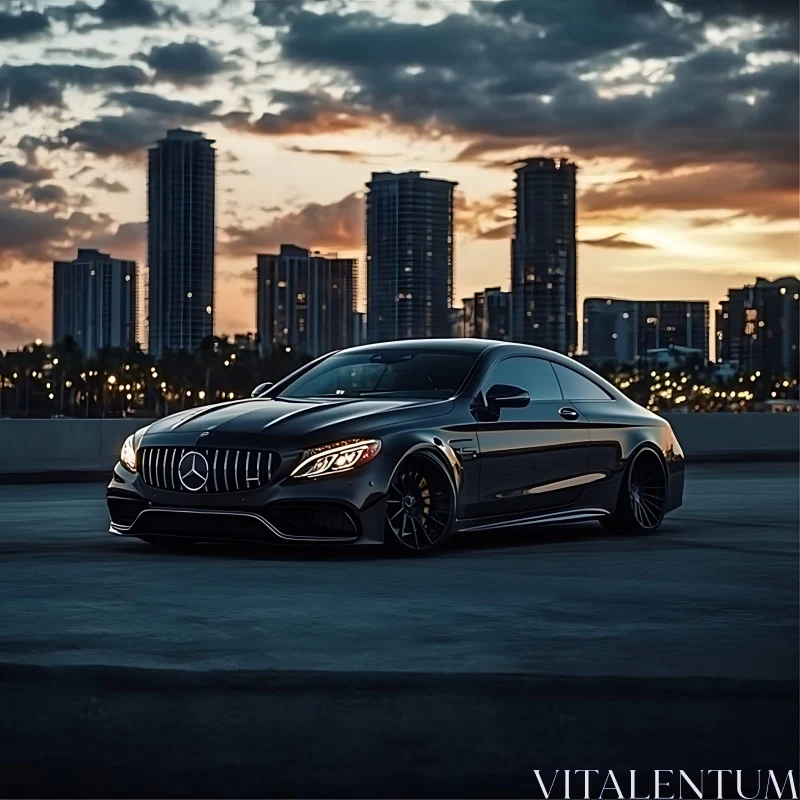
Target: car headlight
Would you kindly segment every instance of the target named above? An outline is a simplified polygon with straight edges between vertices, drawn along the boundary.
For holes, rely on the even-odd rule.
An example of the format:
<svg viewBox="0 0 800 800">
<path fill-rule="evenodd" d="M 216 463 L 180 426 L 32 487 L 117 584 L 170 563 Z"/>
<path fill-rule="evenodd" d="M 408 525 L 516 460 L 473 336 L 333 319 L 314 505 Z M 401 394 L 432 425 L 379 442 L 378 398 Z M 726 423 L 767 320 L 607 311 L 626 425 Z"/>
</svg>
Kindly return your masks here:
<svg viewBox="0 0 800 800">
<path fill-rule="evenodd" d="M 132 472 L 136 472 L 136 456 L 134 444 L 134 435 L 130 435 L 125 441 L 122 447 L 120 455 L 120 461 L 126 468 Z"/>
<path fill-rule="evenodd" d="M 302 462 L 291 472 L 291 477 L 298 478 L 310 478 L 339 473 L 351 470 L 370 462 L 377 456 L 381 446 L 380 440 L 372 439 L 353 439 L 334 443 L 320 447 L 312 448 L 304 452 Z"/>
</svg>

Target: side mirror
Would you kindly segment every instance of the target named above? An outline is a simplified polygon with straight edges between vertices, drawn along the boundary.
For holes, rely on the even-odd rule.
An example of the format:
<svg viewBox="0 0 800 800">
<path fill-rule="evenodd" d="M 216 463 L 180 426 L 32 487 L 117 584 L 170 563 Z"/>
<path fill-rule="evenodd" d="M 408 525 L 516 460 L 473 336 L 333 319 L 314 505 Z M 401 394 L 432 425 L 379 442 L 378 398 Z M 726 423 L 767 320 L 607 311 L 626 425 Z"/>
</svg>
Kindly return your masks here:
<svg viewBox="0 0 800 800">
<path fill-rule="evenodd" d="M 274 385 L 272 382 L 265 382 L 256 386 L 251 393 L 251 397 L 258 397 L 265 393 L 268 389 Z"/>
<path fill-rule="evenodd" d="M 527 406 L 530 402 L 530 394 L 525 390 L 516 386 L 500 384 L 495 384 L 486 392 L 486 401 L 488 408 L 522 408 Z"/>
</svg>

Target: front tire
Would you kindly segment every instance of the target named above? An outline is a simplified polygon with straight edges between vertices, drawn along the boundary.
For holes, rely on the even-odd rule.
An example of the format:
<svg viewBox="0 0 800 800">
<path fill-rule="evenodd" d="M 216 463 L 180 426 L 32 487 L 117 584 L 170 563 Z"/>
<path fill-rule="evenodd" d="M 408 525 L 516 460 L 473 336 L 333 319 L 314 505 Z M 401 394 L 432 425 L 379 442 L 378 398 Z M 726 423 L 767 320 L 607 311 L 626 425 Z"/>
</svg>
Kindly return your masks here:
<svg viewBox="0 0 800 800">
<path fill-rule="evenodd" d="M 627 466 L 623 476 L 615 513 L 603 521 L 604 527 L 615 532 L 630 534 L 645 534 L 653 532 L 660 526 L 666 513 L 667 495 L 667 473 L 663 460 L 657 452 L 648 446 L 635 453 Z"/>
<path fill-rule="evenodd" d="M 401 461 L 392 477 L 386 502 L 385 539 L 390 546 L 406 555 L 418 556 L 431 554 L 440 548 L 449 534 L 455 515 L 455 492 L 452 480 L 444 465 L 433 453 L 422 450 L 410 454 Z"/>
</svg>

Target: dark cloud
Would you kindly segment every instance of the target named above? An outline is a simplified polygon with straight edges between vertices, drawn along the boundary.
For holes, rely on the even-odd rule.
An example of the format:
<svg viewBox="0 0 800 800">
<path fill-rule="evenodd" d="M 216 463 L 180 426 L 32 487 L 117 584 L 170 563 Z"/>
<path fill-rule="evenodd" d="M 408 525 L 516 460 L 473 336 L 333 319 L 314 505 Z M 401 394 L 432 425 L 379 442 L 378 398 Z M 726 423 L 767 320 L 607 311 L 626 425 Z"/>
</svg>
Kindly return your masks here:
<svg viewBox="0 0 800 800">
<path fill-rule="evenodd" d="M 92 47 L 79 48 L 51 47 L 45 49 L 44 54 L 49 58 L 62 58 L 66 56 L 76 59 L 84 59 L 106 61 L 115 59 L 117 57 L 112 53 Z"/>
<path fill-rule="evenodd" d="M 0 11 L 0 41 L 16 40 L 23 41 L 49 32 L 50 22 L 46 15 L 35 11 L 24 11 L 19 14 L 12 14 Z"/>
<path fill-rule="evenodd" d="M 104 157 L 118 156 L 137 159 L 144 158 L 146 149 L 164 136 L 166 129 L 218 119 L 214 112 L 221 104 L 217 101 L 197 104 L 176 100 L 169 100 L 156 95 L 137 91 L 110 93 L 106 102 L 128 109 L 121 115 L 103 115 L 91 120 L 86 120 L 60 132 L 60 146 L 72 147 Z"/>
<path fill-rule="evenodd" d="M 125 193 L 129 192 L 129 188 L 119 181 L 109 181 L 99 175 L 89 183 L 90 187 L 101 189 L 111 193 Z"/>
<path fill-rule="evenodd" d="M 101 157 L 120 156 L 126 157 L 131 156 L 143 158 L 145 149 L 164 135 L 165 127 L 159 119 L 141 115 L 135 111 L 119 116 L 101 116 L 92 120 L 87 120 L 61 131 L 61 136 L 65 145 L 96 154 Z"/>
<path fill-rule="evenodd" d="M 52 170 L 25 165 L 21 165 L 11 161 L 8 161 L 0 163 L 0 181 L 4 180 L 21 182 L 22 183 L 34 183 L 52 177 L 53 173 Z"/>
<path fill-rule="evenodd" d="M 486 230 L 481 232 L 476 235 L 476 239 L 487 240 L 501 240 L 513 238 L 514 233 L 514 223 L 509 223 L 499 227 Z"/>
<path fill-rule="evenodd" d="M 643 176 L 618 182 L 606 187 L 594 187 L 583 193 L 579 199 L 580 212 L 588 216 L 602 216 L 609 212 L 625 210 L 639 213 L 643 211 L 675 210 L 688 212 L 716 209 L 734 211 L 768 219 L 797 219 L 797 173 L 786 169 L 784 164 L 776 163 L 761 165 L 725 163 L 689 172 L 680 172 Z"/>
<path fill-rule="evenodd" d="M 132 88 L 149 82 L 149 78 L 140 68 L 130 65 L 95 67 L 77 64 L 29 64 L 20 66 L 0 65 L 0 108 L 11 110 L 21 107 L 33 109 L 64 106 L 63 92 L 66 87 L 76 87 L 87 90 L 93 90 L 114 87 Z"/>
<path fill-rule="evenodd" d="M 179 100 L 175 100 L 151 93 L 139 91 L 128 91 L 126 92 L 111 92 L 106 99 L 106 103 L 151 113 L 166 117 L 193 120 L 209 120 L 213 118 L 215 113 L 222 105 L 221 101 L 209 101 L 202 103 L 193 103 Z"/>
<path fill-rule="evenodd" d="M 583 245 L 615 249 L 655 249 L 653 245 L 642 243 L 626 238 L 624 233 L 617 233 L 610 236 L 598 239 L 586 240 L 580 240 L 579 243 Z"/>
<path fill-rule="evenodd" d="M 289 152 L 312 155 L 330 156 L 340 158 L 347 161 L 352 161 L 359 162 L 374 158 L 385 158 L 393 156 L 397 154 L 371 154 L 366 152 L 347 149 L 325 148 L 307 148 L 295 145 L 284 148 Z"/>
<path fill-rule="evenodd" d="M 0 344 L 7 348 L 16 348 L 26 343 L 31 342 L 43 335 L 43 329 L 39 326 L 32 323 L 27 319 L 12 319 L 4 317 L 0 322 Z"/>
<path fill-rule="evenodd" d="M 212 48 L 195 41 L 186 41 L 182 43 L 171 43 L 164 46 L 154 46 L 144 58 L 145 62 L 155 71 L 157 80 L 170 82 L 178 86 L 193 85 L 204 85 L 214 76 L 235 66 L 234 62 L 226 61 L 222 55 Z"/>
<path fill-rule="evenodd" d="M 275 250 L 281 243 L 291 243 L 314 249 L 356 250 L 364 246 L 364 198 L 354 193 L 330 204 L 311 203 L 298 210 L 276 217 L 264 225 L 250 228 L 234 225 L 224 228 L 226 240 L 220 243 L 220 252 L 234 257 L 247 257 L 259 252 Z"/>
<path fill-rule="evenodd" d="M 278 112 L 266 112 L 253 121 L 248 112 L 230 112 L 222 118 L 223 123 L 233 129 L 259 135 L 278 136 L 293 134 L 312 135 L 324 133 L 340 133 L 363 128 L 374 118 L 370 111 L 356 108 L 353 104 L 341 102 L 322 92 L 278 91 L 272 93 L 272 101 L 284 107 Z"/>
<path fill-rule="evenodd" d="M 64 188 L 56 184 L 45 184 L 43 185 L 31 185 L 25 191 L 25 197 L 30 200 L 39 205 L 64 207 L 67 203 L 68 195 Z"/>
<path fill-rule="evenodd" d="M 446 134 L 469 141 L 464 158 L 527 144 L 533 148 L 565 148 L 580 158 L 608 157 L 627 158 L 662 169 L 683 165 L 728 161 L 762 163 L 765 145 L 773 157 L 792 164 L 797 162 L 798 81 L 796 64 L 747 65 L 742 55 L 720 49 L 707 50 L 705 14 L 713 17 L 723 4 L 705 3 L 696 16 L 670 15 L 657 0 L 503 0 L 497 3 L 473 2 L 471 14 L 451 13 L 435 24 L 399 23 L 365 10 L 348 13 L 297 11 L 277 37 L 284 60 L 303 67 L 335 71 L 343 94 L 337 102 L 341 119 L 388 120 L 396 127 L 409 128 L 434 136 Z M 674 59 L 671 80 L 654 83 L 605 75 L 624 56 Z M 267 116 L 262 127 L 285 130 L 284 119 L 305 109 L 295 100 L 276 118 Z M 628 89 L 610 97 L 606 89 L 623 85 Z M 741 3 L 740 14 L 755 6 Z"/>
<path fill-rule="evenodd" d="M 131 259 L 143 263 L 145 259 L 147 236 L 147 225 L 145 221 L 120 224 L 113 232 L 109 231 L 94 235 L 86 240 L 82 246 L 92 247 L 108 253 L 118 258 Z"/>
<path fill-rule="evenodd" d="M 262 25 L 276 27 L 285 25 L 291 22 L 294 17 L 302 10 L 304 4 L 304 0 L 255 0 L 253 11 L 254 15 Z"/>
<path fill-rule="evenodd" d="M 131 27 L 153 27 L 174 22 L 190 23 L 189 17 L 174 4 L 147 0 L 105 0 L 98 6 L 93 6 L 82 0 L 78 0 L 66 6 L 49 7 L 48 12 L 53 18 L 65 21 L 71 27 L 81 31 L 103 29 L 113 29 Z"/>
<path fill-rule="evenodd" d="M 5 263 L 14 258 L 33 261 L 47 261 L 66 257 L 69 249 L 90 236 L 107 228 L 109 220 L 102 215 L 94 217 L 82 212 L 73 212 L 65 216 L 53 209 L 37 210 L 18 207 L 8 202 L 0 201 L 0 263 Z"/>
</svg>

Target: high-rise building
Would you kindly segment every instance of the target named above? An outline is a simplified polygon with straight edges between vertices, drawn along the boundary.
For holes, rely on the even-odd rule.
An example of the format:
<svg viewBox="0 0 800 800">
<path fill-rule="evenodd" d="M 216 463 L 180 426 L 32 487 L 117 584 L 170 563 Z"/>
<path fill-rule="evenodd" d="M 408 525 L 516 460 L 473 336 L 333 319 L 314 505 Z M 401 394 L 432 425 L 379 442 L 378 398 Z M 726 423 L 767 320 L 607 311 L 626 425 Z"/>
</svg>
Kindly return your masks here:
<svg viewBox="0 0 800 800">
<path fill-rule="evenodd" d="M 211 141 L 198 132 L 176 129 L 167 132 L 166 137 L 149 150 L 148 191 L 148 250 L 149 284 L 148 351 L 158 356 L 166 351 L 194 350 L 203 338 L 213 333 L 214 322 L 215 174 L 215 151 Z"/>
<path fill-rule="evenodd" d="M 728 290 L 728 299 L 722 302 L 716 313 L 716 349 L 717 361 L 735 363 L 741 371 L 753 373 L 760 371 L 768 375 L 789 375 L 797 378 L 800 341 L 800 281 L 793 276 L 772 280 L 757 278 L 754 284 Z"/>
<path fill-rule="evenodd" d="M 507 340 L 509 336 L 511 317 L 511 293 L 502 291 L 499 287 L 490 287 L 480 292 L 476 292 L 473 297 L 464 298 L 462 302 L 462 322 L 459 335 L 467 337 L 484 338 L 500 340 Z"/>
<path fill-rule="evenodd" d="M 456 183 L 424 177 L 422 172 L 412 171 L 398 174 L 387 172 L 372 173 L 366 198 L 367 282 L 367 315 L 368 337 L 372 342 L 411 338 L 450 337 L 451 332 L 450 317 L 453 295 L 453 200 Z"/>
<path fill-rule="evenodd" d="M 275 347 L 284 347 L 314 357 L 349 346 L 354 343 L 357 325 L 354 307 L 354 291 L 357 263 L 356 259 L 338 258 L 335 254 L 323 255 L 294 245 L 282 244 L 278 254 L 258 254 L 257 259 L 257 326 L 261 352 L 263 356 Z"/>
<path fill-rule="evenodd" d="M 60 341 L 70 336 L 88 357 L 94 357 L 103 348 L 129 348 L 137 342 L 137 270 L 135 261 L 117 259 L 93 249 L 79 249 L 75 260 L 67 262 L 55 261 L 53 271 L 53 341 Z"/>
<path fill-rule="evenodd" d="M 576 165 L 568 160 L 540 157 L 526 160 L 525 164 L 516 170 L 515 205 L 516 210 L 515 231 L 511 246 L 512 317 L 511 338 L 516 341 L 537 345 L 570 355 L 577 350 Z"/>
<path fill-rule="evenodd" d="M 583 349 L 588 358 L 597 363 L 608 360 L 630 363 L 649 358 L 655 351 L 679 348 L 684 352 L 695 351 L 704 362 L 709 358 L 709 304 L 704 301 L 642 301 L 605 298 L 587 298 L 584 303 Z"/>
</svg>

